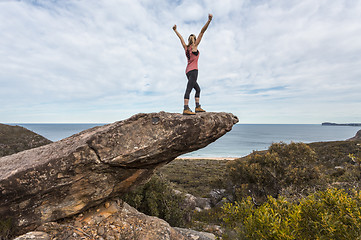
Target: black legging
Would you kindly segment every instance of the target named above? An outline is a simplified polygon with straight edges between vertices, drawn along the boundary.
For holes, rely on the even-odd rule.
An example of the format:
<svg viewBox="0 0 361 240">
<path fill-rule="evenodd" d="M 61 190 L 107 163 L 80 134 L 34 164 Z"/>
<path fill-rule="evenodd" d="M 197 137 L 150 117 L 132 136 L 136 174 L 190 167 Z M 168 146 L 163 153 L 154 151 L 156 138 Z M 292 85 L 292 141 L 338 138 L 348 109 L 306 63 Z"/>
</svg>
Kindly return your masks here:
<svg viewBox="0 0 361 240">
<path fill-rule="evenodd" d="M 189 71 L 187 74 L 188 82 L 184 97 L 184 99 L 189 99 L 191 91 L 194 88 L 196 91 L 195 97 L 198 98 L 200 97 L 200 91 L 201 91 L 199 86 L 197 82 L 198 71 L 197 69 Z"/>
</svg>

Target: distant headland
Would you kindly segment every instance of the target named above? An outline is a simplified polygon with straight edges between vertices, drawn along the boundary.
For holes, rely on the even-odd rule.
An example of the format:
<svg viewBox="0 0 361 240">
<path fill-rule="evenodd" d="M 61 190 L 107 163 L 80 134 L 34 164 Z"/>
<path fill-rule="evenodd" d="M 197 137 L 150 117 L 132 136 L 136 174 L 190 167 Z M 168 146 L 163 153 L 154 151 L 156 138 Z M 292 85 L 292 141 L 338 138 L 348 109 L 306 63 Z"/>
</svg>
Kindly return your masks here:
<svg viewBox="0 0 361 240">
<path fill-rule="evenodd" d="M 340 124 L 336 123 L 325 122 L 321 124 L 324 126 L 361 126 L 361 123 L 344 123 Z"/>
</svg>

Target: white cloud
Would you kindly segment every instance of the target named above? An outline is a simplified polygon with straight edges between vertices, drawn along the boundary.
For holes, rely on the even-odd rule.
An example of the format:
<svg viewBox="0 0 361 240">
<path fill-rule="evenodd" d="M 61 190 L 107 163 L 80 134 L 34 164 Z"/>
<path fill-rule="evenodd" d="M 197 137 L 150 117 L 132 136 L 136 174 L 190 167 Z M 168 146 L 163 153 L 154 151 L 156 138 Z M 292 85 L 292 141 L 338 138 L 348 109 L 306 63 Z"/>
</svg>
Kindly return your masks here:
<svg viewBox="0 0 361 240">
<path fill-rule="evenodd" d="M 148 1 L 94 1 L 0 1 L 0 30 L 2 34 L 0 41 L 0 85 L 0 122 L 109 122 L 128 117 L 137 112 L 164 111 L 181 111 L 186 79 L 184 71 L 186 62 L 183 49 L 171 28 L 175 23 L 185 39 L 192 33 L 198 34 L 207 19 L 207 13 L 212 12 L 214 18 L 199 47 L 201 53 L 199 63 L 199 82 L 202 89 L 202 104 L 208 111 L 230 111 L 240 116 L 240 121 L 250 123 L 316 123 L 322 121 L 360 121 L 361 113 L 354 110 L 360 108 L 361 44 L 361 3 L 343 0 L 329 1 L 258 1 L 244 0 L 210 1 Z"/>
</svg>

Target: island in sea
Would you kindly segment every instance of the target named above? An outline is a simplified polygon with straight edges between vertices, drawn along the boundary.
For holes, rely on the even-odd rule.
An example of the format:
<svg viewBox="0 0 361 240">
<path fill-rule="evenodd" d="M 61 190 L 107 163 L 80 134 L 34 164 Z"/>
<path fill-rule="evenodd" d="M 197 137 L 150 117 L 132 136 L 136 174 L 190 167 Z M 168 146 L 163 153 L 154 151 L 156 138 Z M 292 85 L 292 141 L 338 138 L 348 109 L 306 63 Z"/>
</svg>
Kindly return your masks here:
<svg viewBox="0 0 361 240">
<path fill-rule="evenodd" d="M 322 126 L 361 126 L 361 123 L 343 123 L 341 124 L 328 122 L 324 122 L 323 124 L 322 122 Z"/>
</svg>

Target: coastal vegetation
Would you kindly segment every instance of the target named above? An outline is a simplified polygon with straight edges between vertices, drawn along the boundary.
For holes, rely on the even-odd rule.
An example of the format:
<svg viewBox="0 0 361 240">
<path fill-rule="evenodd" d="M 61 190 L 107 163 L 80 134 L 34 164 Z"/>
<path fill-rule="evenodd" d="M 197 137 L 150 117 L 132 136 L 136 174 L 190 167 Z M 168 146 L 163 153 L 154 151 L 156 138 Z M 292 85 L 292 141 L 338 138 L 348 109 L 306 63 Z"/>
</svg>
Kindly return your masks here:
<svg viewBox="0 0 361 240">
<path fill-rule="evenodd" d="M 220 160 L 198 159 L 177 159 L 162 167 L 159 171 L 162 175 L 172 183 L 175 188 L 183 192 L 186 192 L 198 197 L 209 197 L 209 193 L 212 189 L 216 189 L 223 188 L 225 184 L 224 181 L 227 175 L 227 164 L 230 160 Z"/>
<path fill-rule="evenodd" d="M 297 194 L 306 194 L 319 186 L 323 185 L 325 179 L 322 175 L 322 166 L 317 163 L 317 155 L 309 146 L 303 143 L 292 143 L 288 144 L 282 143 L 274 143 L 269 147 L 268 151 L 259 153 L 255 152 L 242 159 L 238 159 L 228 164 L 228 177 L 231 183 L 233 196 L 236 201 L 239 201 L 250 196 L 257 205 L 267 200 L 268 196 L 277 197 L 281 194 L 286 194 L 289 196 L 293 196 Z"/>
<path fill-rule="evenodd" d="M 220 226 L 222 230 L 214 233 L 224 239 L 356 239 L 361 237 L 361 190 L 359 185 L 361 178 L 361 140 L 350 141 L 320 142 L 307 144 L 303 143 L 273 143 L 267 151 L 256 151 L 247 156 L 233 160 L 177 159 L 157 170 L 156 174 L 146 183 L 123 196 L 123 200 L 136 208 L 143 213 L 164 219 L 172 226 L 186 227 L 201 231 L 212 231 L 211 226 Z M 49 141 L 35 134 L 24 133 L 21 128 L 8 128 L 0 125 L 1 143 L 1 154 L 6 155 L 49 143 Z M 212 203 L 210 209 L 196 211 L 185 204 L 185 194 L 189 193 L 199 198 L 212 198 L 211 193 L 215 189 L 219 190 L 221 197 L 219 202 Z M 11 236 L 11 219 L 0 219 L 0 236 Z"/>
<path fill-rule="evenodd" d="M 355 239 L 361 236 L 360 227 L 361 222 L 360 218 L 361 194 L 359 185 L 361 170 L 359 163 L 361 150 L 359 143 L 352 141 L 306 144 L 302 143 L 275 143 L 271 145 L 267 152 L 254 153 L 244 158 L 228 163 L 229 176 L 233 190 L 234 202 L 224 204 L 222 211 L 223 225 L 226 229 L 224 239 Z"/>
<path fill-rule="evenodd" d="M 297 202 L 291 201 L 284 197 L 274 198 L 271 196 L 260 206 L 256 207 L 250 196 L 234 203 L 226 203 L 223 207 L 223 220 L 227 229 L 226 234 L 223 235 L 223 239 L 309 239 L 358 239 L 361 235 L 361 192 L 354 190 L 348 193 L 341 189 L 333 188 L 313 193 Z"/>
<path fill-rule="evenodd" d="M 18 152 L 37 147 L 51 143 L 51 141 L 25 128 L 18 126 L 9 126 L 11 125 L 0 124 L 0 157 L 13 154 Z"/>
<path fill-rule="evenodd" d="M 12 219 L 8 217 L 4 217 L 2 216 L 0 220 L 0 240 L 3 240 L 10 239 L 15 236 L 15 232 L 13 230 L 12 225 L 13 227 Z"/>
<path fill-rule="evenodd" d="M 339 141 L 335 142 L 320 142 L 308 144 L 300 143 L 273 143 L 267 151 L 255 152 L 245 157 L 233 160 L 177 159 L 162 168 L 158 171 L 168 182 L 170 187 L 192 194 L 198 197 L 208 197 L 212 189 L 225 189 L 224 202 L 221 206 L 213 206 L 212 209 L 199 212 L 193 212 L 191 221 L 185 224 L 197 230 L 202 230 L 211 224 L 221 225 L 224 233 L 220 235 L 225 239 L 313 239 L 321 238 L 334 239 L 352 239 L 356 236 L 361 236 L 359 230 L 361 225 L 360 218 L 361 197 L 359 182 L 361 178 L 361 152 L 360 141 Z M 180 218 L 185 213 L 176 215 Z"/>
<path fill-rule="evenodd" d="M 173 189 L 171 186 L 170 182 L 160 175 L 159 174 L 153 176 L 148 183 L 139 187 L 133 191 L 124 195 L 122 199 L 129 204 L 134 207 L 138 210 L 148 215 L 155 216 L 161 218 L 165 220 L 172 226 L 185 226 L 185 220 L 189 213 L 188 209 L 180 207 L 184 199 L 184 195 L 180 195 L 174 194 Z"/>
</svg>

